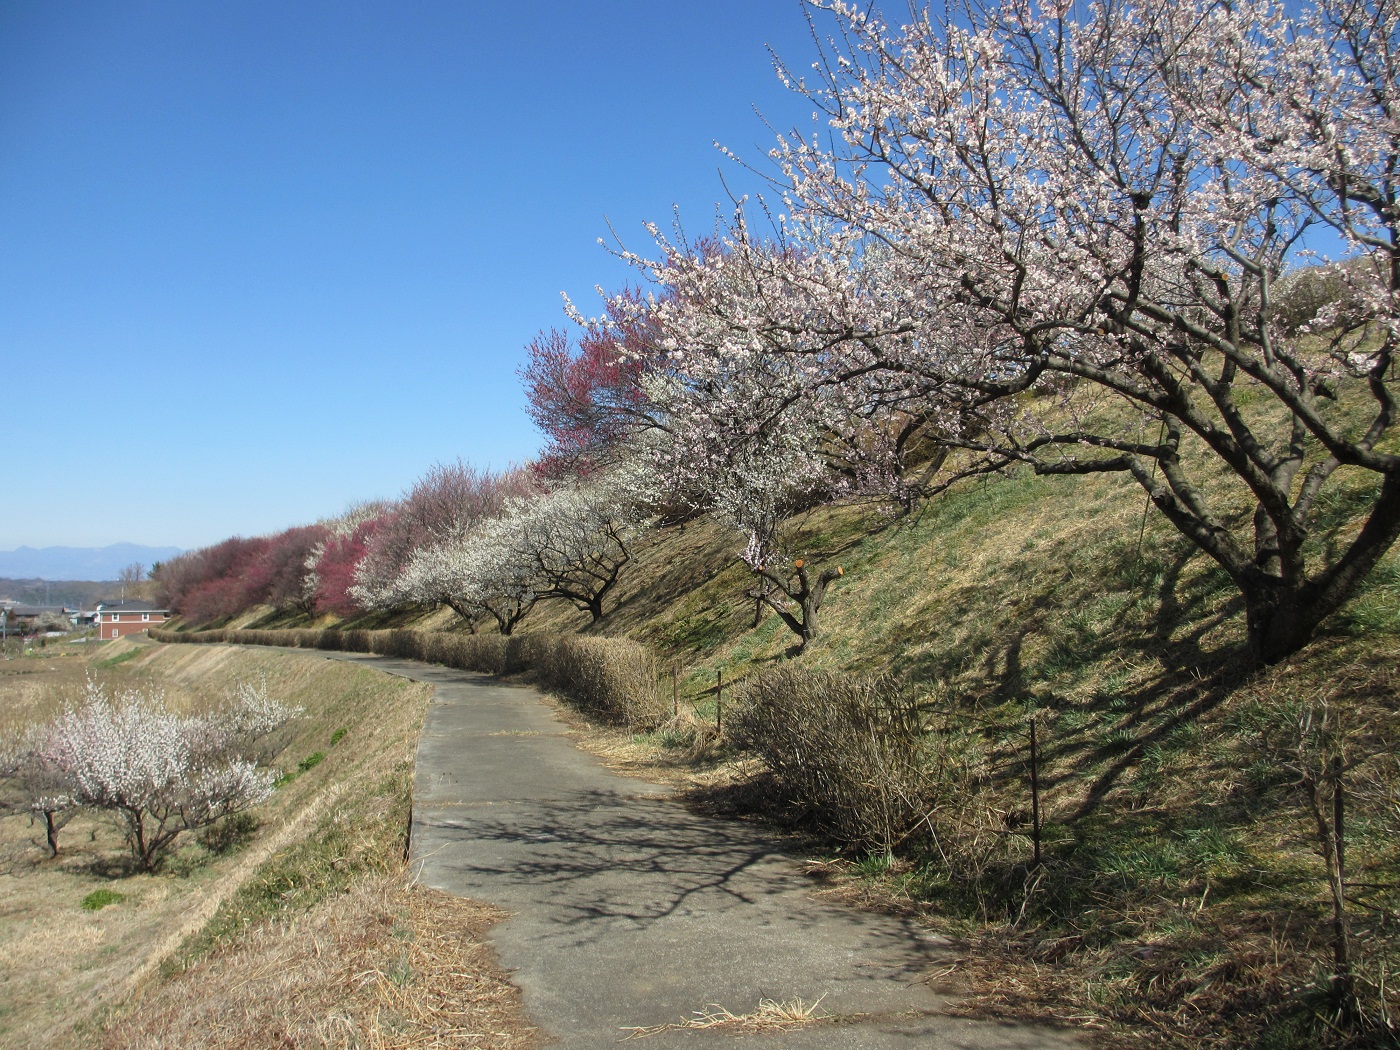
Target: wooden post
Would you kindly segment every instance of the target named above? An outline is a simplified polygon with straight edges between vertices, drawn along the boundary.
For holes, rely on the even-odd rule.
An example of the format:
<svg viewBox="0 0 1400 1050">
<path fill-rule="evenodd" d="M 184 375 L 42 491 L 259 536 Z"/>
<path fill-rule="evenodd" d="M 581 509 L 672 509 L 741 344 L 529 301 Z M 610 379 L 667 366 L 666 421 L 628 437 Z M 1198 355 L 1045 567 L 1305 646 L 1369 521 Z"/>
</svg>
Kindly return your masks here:
<svg viewBox="0 0 1400 1050">
<path fill-rule="evenodd" d="M 1038 757 L 1036 723 L 1036 717 L 1032 715 L 1030 721 L 1030 778 L 1032 801 L 1033 866 L 1039 867 L 1041 863 L 1041 824 L 1038 777 Z"/>
<path fill-rule="evenodd" d="M 1339 882 L 1345 886 L 1345 809 L 1343 760 L 1339 752 L 1331 757 L 1331 777 L 1333 784 L 1333 817 L 1336 857 Z"/>
<path fill-rule="evenodd" d="M 1355 1015 L 1354 981 L 1351 970 L 1349 921 L 1346 913 L 1345 842 L 1345 818 L 1344 769 L 1339 726 L 1337 748 L 1330 761 L 1329 778 L 1332 782 L 1332 832 L 1335 869 L 1332 890 L 1334 910 L 1333 920 L 1334 960 L 1333 990 L 1337 1006 L 1347 1018 L 1353 1019 Z"/>
<path fill-rule="evenodd" d="M 722 731 L 723 678 L 723 672 L 720 668 L 717 672 L 716 715 L 716 727 L 717 733 Z"/>
</svg>

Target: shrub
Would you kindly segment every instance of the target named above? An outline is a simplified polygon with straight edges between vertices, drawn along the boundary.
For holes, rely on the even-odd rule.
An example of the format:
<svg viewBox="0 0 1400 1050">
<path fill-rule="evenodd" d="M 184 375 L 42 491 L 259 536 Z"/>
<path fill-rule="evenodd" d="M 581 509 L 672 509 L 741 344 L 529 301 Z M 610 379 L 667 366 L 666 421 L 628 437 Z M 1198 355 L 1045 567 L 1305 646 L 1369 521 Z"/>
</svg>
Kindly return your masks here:
<svg viewBox="0 0 1400 1050">
<path fill-rule="evenodd" d="M 299 761 L 298 766 L 299 771 L 303 773 L 309 772 L 313 768 L 320 764 L 325 758 L 324 752 L 317 751 Z"/>
<path fill-rule="evenodd" d="M 160 629 L 151 633 L 161 642 L 216 642 L 277 645 L 369 653 L 423 661 L 460 669 L 497 675 L 525 671 L 536 671 L 542 684 L 587 711 L 609 721 L 641 729 L 653 729 L 671 715 L 668 706 L 658 697 L 656 660 L 644 646 L 632 640 L 548 635 L 459 635 L 402 629 L 385 631 L 351 630 L 211 630 L 191 634 Z"/>
<path fill-rule="evenodd" d="M 847 847 L 890 854 L 902 844 L 919 841 L 938 847 L 948 856 L 954 839 L 961 838 L 965 818 L 977 808 L 975 798 L 981 778 L 981 749 L 972 737 L 944 728 L 933 730 L 925 719 L 932 710 L 884 679 L 783 668 L 752 677 L 737 687 L 734 708 L 725 728 L 730 741 L 756 752 L 772 772 L 780 800 L 809 814 L 823 830 Z"/>
<path fill-rule="evenodd" d="M 249 841 L 260 825 L 258 818 L 252 814 L 244 812 L 231 815 L 200 830 L 196 836 L 196 841 L 211 853 L 223 855 L 241 847 Z"/>
<path fill-rule="evenodd" d="M 608 720 L 639 729 L 654 729 L 669 717 L 670 711 L 658 694 L 656 660 L 645 647 L 629 639 L 534 636 L 533 652 L 527 652 L 543 683 L 586 710 Z"/>
</svg>

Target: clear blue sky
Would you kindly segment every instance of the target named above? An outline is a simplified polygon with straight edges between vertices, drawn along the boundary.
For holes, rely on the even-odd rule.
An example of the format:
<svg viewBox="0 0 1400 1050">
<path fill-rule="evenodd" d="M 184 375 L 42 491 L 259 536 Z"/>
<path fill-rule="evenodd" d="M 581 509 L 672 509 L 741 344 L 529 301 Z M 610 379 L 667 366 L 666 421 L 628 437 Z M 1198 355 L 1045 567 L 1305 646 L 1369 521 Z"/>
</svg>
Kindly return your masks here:
<svg viewBox="0 0 1400 1050">
<path fill-rule="evenodd" d="M 630 246 L 645 247 L 644 220 L 668 223 L 675 204 L 693 232 L 709 228 L 725 187 L 758 188 L 711 146 L 715 139 L 758 161 L 772 139 L 754 107 L 780 127 L 811 119 L 810 109 L 776 83 L 765 44 L 802 68 L 816 56 L 797 0 L 531 2 L 298 0 L 0 0 L 0 415 L 6 437 L 0 461 L 0 547 L 140 543 L 193 547 L 308 522 L 364 498 L 396 496 L 434 462 L 461 457 L 498 468 L 537 451 L 515 372 L 536 330 L 562 324 L 561 290 L 591 310 L 594 285 L 621 286 L 629 272 L 596 243 L 611 222 Z"/>
</svg>

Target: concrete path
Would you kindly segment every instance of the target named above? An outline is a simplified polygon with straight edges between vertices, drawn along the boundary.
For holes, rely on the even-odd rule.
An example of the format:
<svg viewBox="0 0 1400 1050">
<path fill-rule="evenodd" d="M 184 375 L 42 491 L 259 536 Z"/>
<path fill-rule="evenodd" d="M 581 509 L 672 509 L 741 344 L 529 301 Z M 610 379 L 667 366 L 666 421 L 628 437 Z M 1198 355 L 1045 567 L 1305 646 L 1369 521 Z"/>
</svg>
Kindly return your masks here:
<svg viewBox="0 0 1400 1050">
<path fill-rule="evenodd" d="M 731 1029 L 673 1029 L 633 1039 L 639 1050 L 734 1047 L 960 1050 L 1065 1050 L 1086 1045 L 1064 1031 L 940 1016 L 941 999 L 927 988 L 926 977 L 950 957 L 944 942 L 909 923 L 813 900 L 811 882 L 773 840 L 751 825 L 696 816 L 668 798 L 666 788 L 613 774 L 575 746 L 547 703 L 533 690 L 469 673 L 397 659 L 360 658 L 390 673 L 436 686 L 418 748 L 412 839 L 412 861 L 424 884 L 505 908 L 514 916 L 493 930 L 494 947 L 524 993 L 531 1019 L 567 1050 L 613 1047 L 635 1028 L 670 1024 L 718 1006 L 738 1015 L 753 1013 L 760 1000 L 819 1002 L 828 1022 L 789 1032 L 741 1033 Z"/>
</svg>

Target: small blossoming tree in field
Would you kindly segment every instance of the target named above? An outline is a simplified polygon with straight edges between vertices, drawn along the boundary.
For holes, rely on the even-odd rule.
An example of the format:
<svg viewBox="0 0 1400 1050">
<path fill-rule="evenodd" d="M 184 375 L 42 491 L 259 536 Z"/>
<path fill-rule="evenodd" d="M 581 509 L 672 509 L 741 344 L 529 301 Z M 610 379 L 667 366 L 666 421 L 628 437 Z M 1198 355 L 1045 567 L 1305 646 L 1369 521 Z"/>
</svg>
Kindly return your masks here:
<svg viewBox="0 0 1400 1050">
<path fill-rule="evenodd" d="M 227 708 L 205 715 L 180 715 L 168 709 L 159 691 L 134 689 L 114 691 L 90 679 L 80 702 L 31 735 L 32 742 L 11 766 L 29 797 L 31 810 L 44 817 L 50 850 L 57 854 L 57 831 L 76 808 L 91 808 L 116 816 L 137 867 L 146 872 L 159 867 L 182 832 L 203 828 L 261 803 L 272 793 L 272 772 L 259 767 L 253 754 L 258 741 L 297 713 L 269 697 L 265 685 L 241 685 Z"/>
</svg>

